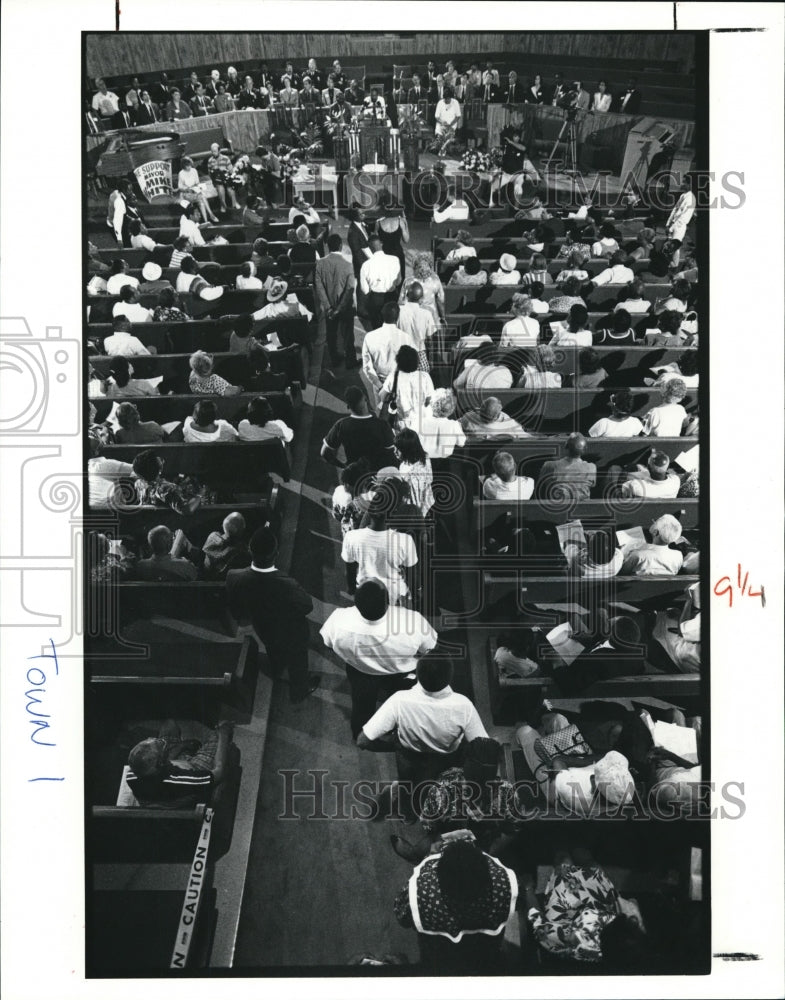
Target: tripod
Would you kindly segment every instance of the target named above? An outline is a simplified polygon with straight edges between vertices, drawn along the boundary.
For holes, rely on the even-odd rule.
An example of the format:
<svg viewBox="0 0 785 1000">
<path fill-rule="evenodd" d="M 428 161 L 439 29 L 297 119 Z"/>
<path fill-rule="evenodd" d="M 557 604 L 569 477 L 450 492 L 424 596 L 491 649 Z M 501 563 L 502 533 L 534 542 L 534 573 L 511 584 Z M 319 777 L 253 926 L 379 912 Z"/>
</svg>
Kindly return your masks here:
<svg viewBox="0 0 785 1000">
<path fill-rule="evenodd" d="M 578 174 L 577 155 L 577 123 L 575 118 L 567 117 L 564 121 L 558 136 L 545 163 L 545 170 L 549 169 L 558 147 L 567 133 L 564 174 Z"/>
</svg>

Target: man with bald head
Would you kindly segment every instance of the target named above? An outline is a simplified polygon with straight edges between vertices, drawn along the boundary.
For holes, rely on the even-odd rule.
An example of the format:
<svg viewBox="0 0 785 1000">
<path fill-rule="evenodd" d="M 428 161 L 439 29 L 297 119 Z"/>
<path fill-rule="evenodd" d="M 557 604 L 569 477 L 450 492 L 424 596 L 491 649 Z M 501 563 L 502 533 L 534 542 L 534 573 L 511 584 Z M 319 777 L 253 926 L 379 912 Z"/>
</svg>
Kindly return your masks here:
<svg viewBox="0 0 785 1000">
<path fill-rule="evenodd" d="M 413 281 L 407 290 L 406 295 L 406 301 L 401 305 L 397 324 L 399 329 L 408 334 L 420 356 L 420 369 L 426 371 L 430 370 L 427 358 L 427 341 L 436 331 L 436 323 L 432 311 L 422 306 L 423 294 L 423 287 L 419 281 Z"/>
<path fill-rule="evenodd" d="M 565 445 L 565 457 L 555 460 L 546 461 L 543 465 L 537 481 L 538 494 L 541 498 L 564 499 L 570 497 L 577 501 L 589 499 L 591 490 L 596 484 L 596 465 L 582 459 L 588 443 L 586 439 L 581 433 L 571 433 Z"/>
<path fill-rule="evenodd" d="M 223 578 L 228 570 L 247 567 L 250 563 L 250 557 L 246 535 L 246 523 L 243 515 L 238 512 L 232 512 L 223 520 L 222 531 L 214 531 L 209 534 L 202 547 L 204 555 L 204 575 L 211 578 Z"/>
</svg>

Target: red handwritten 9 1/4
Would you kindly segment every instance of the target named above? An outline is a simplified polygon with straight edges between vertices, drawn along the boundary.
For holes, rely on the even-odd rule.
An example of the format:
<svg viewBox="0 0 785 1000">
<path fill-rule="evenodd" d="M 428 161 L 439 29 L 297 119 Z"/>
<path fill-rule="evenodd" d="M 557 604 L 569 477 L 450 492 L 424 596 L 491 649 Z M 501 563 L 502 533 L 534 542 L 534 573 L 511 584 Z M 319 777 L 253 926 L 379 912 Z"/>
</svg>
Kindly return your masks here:
<svg viewBox="0 0 785 1000">
<path fill-rule="evenodd" d="M 737 563 L 737 577 L 736 588 L 742 597 L 760 598 L 761 606 L 765 608 L 766 604 L 765 595 L 765 588 L 761 585 L 758 590 L 748 589 L 749 577 L 749 572 L 745 571 L 742 579 L 742 565 Z M 726 575 L 717 580 L 713 589 L 715 596 L 722 597 L 727 595 L 729 608 L 733 607 L 734 586 L 730 577 Z"/>
</svg>

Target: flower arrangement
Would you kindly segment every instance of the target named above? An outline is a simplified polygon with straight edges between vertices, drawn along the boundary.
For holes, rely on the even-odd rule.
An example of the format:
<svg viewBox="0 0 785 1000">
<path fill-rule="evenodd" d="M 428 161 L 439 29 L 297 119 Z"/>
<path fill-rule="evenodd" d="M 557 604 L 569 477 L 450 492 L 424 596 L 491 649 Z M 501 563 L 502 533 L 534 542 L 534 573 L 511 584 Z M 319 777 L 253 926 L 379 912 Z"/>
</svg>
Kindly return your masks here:
<svg viewBox="0 0 785 1000">
<path fill-rule="evenodd" d="M 476 149 L 467 149 L 463 154 L 460 161 L 460 165 L 469 172 L 489 172 L 492 163 L 490 154 Z"/>
<path fill-rule="evenodd" d="M 501 168 L 503 159 L 503 151 L 501 147 L 497 146 L 488 151 L 492 167 L 497 168 Z"/>
<path fill-rule="evenodd" d="M 281 178 L 285 180 L 297 173 L 301 166 L 301 160 L 294 155 L 295 150 L 280 158 L 281 168 Z"/>
<path fill-rule="evenodd" d="M 314 157 L 321 156 L 324 150 L 324 146 L 321 134 L 321 130 L 315 121 L 311 121 L 305 126 L 304 130 L 299 133 L 299 138 L 301 149 L 306 159 Z"/>
</svg>

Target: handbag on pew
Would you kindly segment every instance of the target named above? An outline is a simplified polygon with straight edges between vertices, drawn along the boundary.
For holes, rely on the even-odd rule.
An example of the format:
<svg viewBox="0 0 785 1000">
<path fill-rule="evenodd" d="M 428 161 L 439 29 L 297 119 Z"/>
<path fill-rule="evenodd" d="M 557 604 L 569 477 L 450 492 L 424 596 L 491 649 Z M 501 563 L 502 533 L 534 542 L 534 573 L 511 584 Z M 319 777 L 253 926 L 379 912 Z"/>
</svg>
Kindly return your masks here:
<svg viewBox="0 0 785 1000">
<path fill-rule="evenodd" d="M 398 409 L 397 390 L 399 374 L 399 370 L 397 365 L 393 381 L 391 393 L 382 405 L 380 412 L 381 419 L 389 423 L 391 427 L 395 428 L 398 422 Z"/>
<path fill-rule="evenodd" d="M 564 755 L 578 758 L 592 754 L 592 749 L 584 739 L 577 725 L 572 724 L 554 733 L 538 738 L 534 744 L 534 751 L 543 764 L 547 764 L 557 756 Z"/>
</svg>

